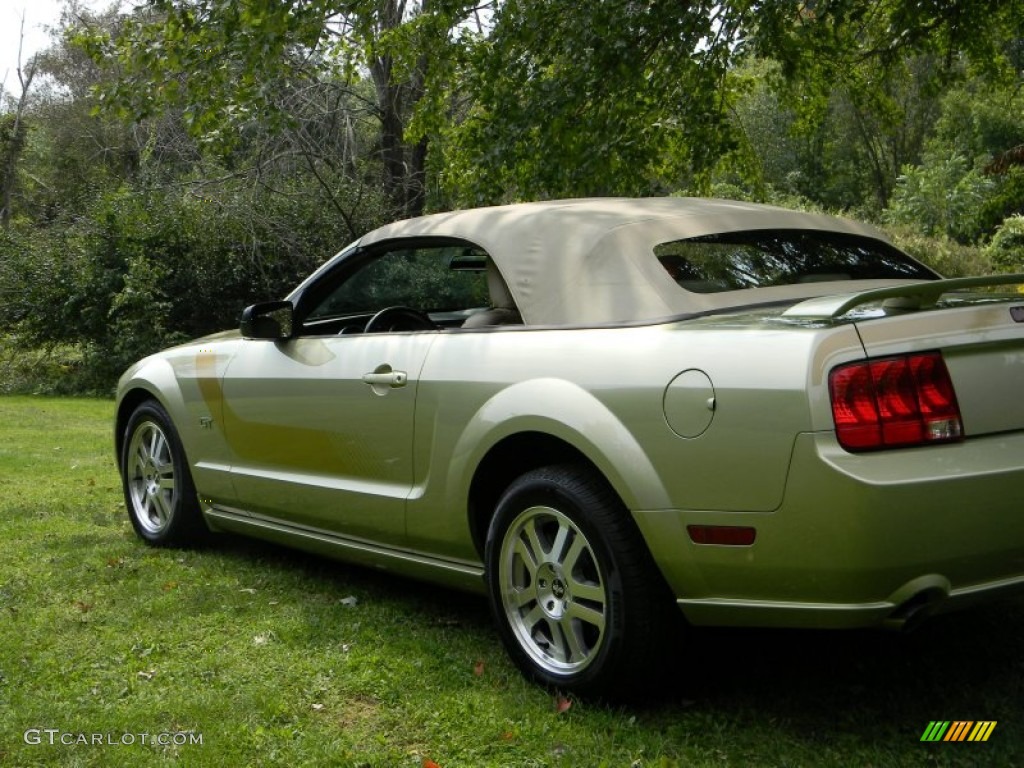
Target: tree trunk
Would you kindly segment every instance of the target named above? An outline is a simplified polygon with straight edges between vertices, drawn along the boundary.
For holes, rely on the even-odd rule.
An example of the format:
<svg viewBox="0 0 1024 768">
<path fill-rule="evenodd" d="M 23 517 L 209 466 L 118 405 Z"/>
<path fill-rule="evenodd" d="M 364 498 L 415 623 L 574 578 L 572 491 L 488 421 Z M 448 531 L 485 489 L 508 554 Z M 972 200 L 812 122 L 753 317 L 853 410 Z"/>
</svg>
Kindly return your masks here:
<svg viewBox="0 0 1024 768">
<path fill-rule="evenodd" d="M 17 73 L 21 91 L 11 126 L 10 137 L 4 152 L 2 174 L 0 178 L 0 224 L 4 229 L 9 228 L 12 214 L 13 196 L 16 184 L 17 162 L 24 146 L 25 130 L 23 119 L 28 100 L 29 89 L 35 73 L 35 66 L 30 62 L 26 73 L 21 67 L 21 44 L 19 40 Z M 24 38 L 24 18 L 22 18 L 21 38 Z"/>
<path fill-rule="evenodd" d="M 383 170 L 385 192 L 393 202 L 397 215 L 408 217 L 422 215 L 425 204 L 425 182 L 428 141 L 425 137 L 412 146 L 407 145 L 405 138 L 406 125 L 417 103 L 424 94 L 428 59 L 425 53 L 418 56 L 417 65 L 409 80 L 400 83 L 395 81 L 393 56 L 389 53 L 383 52 L 370 59 L 369 67 L 375 90 L 381 127 L 380 142 L 380 154 Z M 394 0 L 385 0 L 380 17 L 380 26 L 377 32 L 378 37 L 401 25 L 406 3 Z M 425 0 L 420 5 L 421 12 L 427 12 L 429 3 Z"/>
</svg>

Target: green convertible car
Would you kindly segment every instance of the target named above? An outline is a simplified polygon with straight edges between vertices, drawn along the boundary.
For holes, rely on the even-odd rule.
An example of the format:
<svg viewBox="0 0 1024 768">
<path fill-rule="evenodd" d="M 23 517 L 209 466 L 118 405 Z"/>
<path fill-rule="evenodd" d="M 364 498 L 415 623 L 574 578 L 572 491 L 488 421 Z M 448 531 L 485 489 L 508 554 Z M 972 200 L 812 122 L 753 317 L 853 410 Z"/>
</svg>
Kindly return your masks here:
<svg viewBox="0 0 1024 768">
<path fill-rule="evenodd" d="M 692 625 L 819 627 L 905 626 L 933 613 L 1024 588 L 1024 274 L 946 280 L 894 247 L 874 228 L 847 220 L 733 201 L 671 198 L 567 200 L 458 211 L 398 222 L 369 233 L 330 260 L 281 301 L 252 305 L 242 314 L 241 327 L 152 355 L 134 365 L 119 381 L 115 436 L 128 513 L 139 536 L 155 545 L 186 545 L 215 531 L 246 534 L 449 586 L 488 593 L 502 641 L 521 670 L 541 683 L 585 693 L 613 692 L 645 677 L 677 611 Z"/>
</svg>

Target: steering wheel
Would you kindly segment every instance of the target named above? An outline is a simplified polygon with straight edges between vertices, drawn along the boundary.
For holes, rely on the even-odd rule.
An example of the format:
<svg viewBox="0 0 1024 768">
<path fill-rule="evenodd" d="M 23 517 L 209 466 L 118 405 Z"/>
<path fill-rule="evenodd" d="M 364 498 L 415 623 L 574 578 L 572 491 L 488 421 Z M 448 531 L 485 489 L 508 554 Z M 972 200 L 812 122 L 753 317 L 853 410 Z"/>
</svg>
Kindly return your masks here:
<svg viewBox="0 0 1024 768">
<path fill-rule="evenodd" d="M 363 332 L 370 333 L 409 330 L 436 330 L 438 327 L 425 312 L 413 308 L 402 306 L 391 306 L 378 311 L 365 325 Z"/>
</svg>

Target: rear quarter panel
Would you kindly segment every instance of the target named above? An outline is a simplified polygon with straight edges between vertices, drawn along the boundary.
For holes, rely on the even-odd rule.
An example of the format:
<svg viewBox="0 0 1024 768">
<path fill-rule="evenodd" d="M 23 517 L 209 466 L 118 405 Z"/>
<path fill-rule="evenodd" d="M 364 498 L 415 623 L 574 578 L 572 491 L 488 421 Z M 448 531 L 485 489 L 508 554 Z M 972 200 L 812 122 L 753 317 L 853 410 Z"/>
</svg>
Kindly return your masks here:
<svg viewBox="0 0 1024 768">
<path fill-rule="evenodd" d="M 521 431 L 539 431 L 558 437 L 576 447 L 602 471 L 631 510 L 706 510 L 769 513 L 781 503 L 794 440 L 800 432 L 831 428 L 824 374 L 832 365 L 864 355 L 853 328 L 768 327 L 762 322 L 735 320 L 712 323 L 684 323 L 611 329 L 547 330 L 505 330 L 486 333 L 448 333 L 431 350 L 419 384 L 416 421 L 416 486 L 409 504 L 408 529 L 411 545 L 459 557 L 476 557 L 466 530 L 466 502 L 474 470 L 487 452 L 503 438 Z M 714 403 L 708 428 L 693 438 L 680 437 L 669 425 L 665 412 L 666 388 L 679 373 L 702 370 L 712 382 Z"/>
</svg>

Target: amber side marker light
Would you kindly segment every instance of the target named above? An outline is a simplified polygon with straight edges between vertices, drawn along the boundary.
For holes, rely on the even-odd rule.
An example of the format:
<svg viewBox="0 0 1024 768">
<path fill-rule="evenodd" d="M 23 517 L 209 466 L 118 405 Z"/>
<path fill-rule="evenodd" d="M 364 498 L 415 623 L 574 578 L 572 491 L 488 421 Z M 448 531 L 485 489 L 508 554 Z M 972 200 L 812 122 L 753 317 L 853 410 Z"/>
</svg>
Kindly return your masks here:
<svg viewBox="0 0 1024 768">
<path fill-rule="evenodd" d="M 752 527 L 704 525 L 687 525 L 687 532 L 694 543 L 701 544 L 735 546 L 748 546 L 754 543 L 756 536 L 756 529 Z"/>
<path fill-rule="evenodd" d="M 859 451 L 957 441 L 963 438 L 962 420 L 953 385 L 946 365 L 939 351 L 870 360 L 839 366 L 829 373 L 829 392 L 838 441 L 847 451 Z"/>
</svg>

